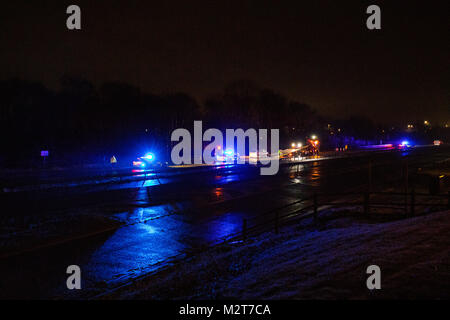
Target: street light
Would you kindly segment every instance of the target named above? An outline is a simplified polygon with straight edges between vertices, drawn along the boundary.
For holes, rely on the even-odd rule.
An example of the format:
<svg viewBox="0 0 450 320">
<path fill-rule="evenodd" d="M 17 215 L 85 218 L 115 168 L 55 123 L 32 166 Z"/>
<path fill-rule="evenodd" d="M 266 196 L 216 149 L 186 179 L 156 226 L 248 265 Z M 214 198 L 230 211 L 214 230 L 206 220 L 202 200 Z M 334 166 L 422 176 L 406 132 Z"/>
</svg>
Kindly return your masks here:
<svg viewBox="0 0 450 320">
<path fill-rule="evenodd" d="M 299 148 L 303 147 L 302 146 L 302 143 L 298 143 L 297 146 Z"/>
<path fill-rule="evenodd" d="M 317 136 L 316 135 L 312 135 L 311 137 L 313 140 L 317 139 Z"/>
<path fill-rule="evenodd" d="M 292 143 L 291 146 L 293 148 L 295 148 L 296 144 L 294 143 Z"/>
</svg>

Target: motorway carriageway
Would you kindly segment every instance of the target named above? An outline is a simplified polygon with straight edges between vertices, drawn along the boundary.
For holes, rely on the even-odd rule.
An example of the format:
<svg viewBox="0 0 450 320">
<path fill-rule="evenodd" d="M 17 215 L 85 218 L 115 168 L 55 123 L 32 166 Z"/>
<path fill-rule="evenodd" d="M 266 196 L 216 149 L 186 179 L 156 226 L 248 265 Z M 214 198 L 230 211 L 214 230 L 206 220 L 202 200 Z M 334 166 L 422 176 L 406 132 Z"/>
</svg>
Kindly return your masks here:
<svg viewBox="0 0 450 320">
<path fill-rule="evenodd" d="M 104 166 L 96 168 L 76 169 L 52 169 L 30 170 L 3 170 L 0 174 L 0 194 L 4 193 L 41 190 L 56 188 L 72 188 L 96 185 L 101 187 L 100 189 L 105 187 L 114 189 L 121 188 L 128 188 L 134 186 L 138 187 L 140 181 L 145 180 L 146 186 L 154 185 L 164 183 L 164 179 L 185 174 L 195 174 L 207 171 L 214 171 L 219 174 L 233 168 L 247 166 L 257 167 L 253 164 L 236 164 L 222 163 L 220 164 L 208 165 L 204 164 L 196 165 L 175 165 L 159 169 L 151 169 L 145 170 L 132 167 L 122 167 L 112 168 L 109 166 Z M 313 161 L 320 161 L 351 157 L 365 156 L 372 154 L 383 152 L 391 152 L 394 150 L 388 149 L 374 149 L 372 150 L 363 150 L 340 152 L 336 152 L 332 151 L 324 152 L 319 156 L 315 156 L 305 157 L 294 161 L 281 159 L 280 166 L 291 165 Z M 415 147 L 431 147 L 429 145 Z M 90 192 L 94 190 L 90 188 L 86 190 Z"/>
</svg>

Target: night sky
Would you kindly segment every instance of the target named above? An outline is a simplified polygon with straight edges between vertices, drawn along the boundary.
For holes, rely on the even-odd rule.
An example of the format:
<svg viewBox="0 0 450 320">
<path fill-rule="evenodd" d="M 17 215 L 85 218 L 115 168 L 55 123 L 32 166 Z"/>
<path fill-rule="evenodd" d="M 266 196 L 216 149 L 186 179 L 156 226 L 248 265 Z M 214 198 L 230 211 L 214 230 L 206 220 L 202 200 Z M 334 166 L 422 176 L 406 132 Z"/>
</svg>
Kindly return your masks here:
<svg viewBox="0 0 450 320">
<path fill-rule="evenodd" d="M 334 117 L 345 117 L 356 114 L 369 116 L 378 121 L 400 121 L 427 120 L 444 123 L 450 120 L 449 90 L 450 86 L 448 1 L 391 1 L 387 3 L 375 1 L 171 1 L 10 1 L 9 5 L 3 3 L 0 15 L 0 79 L 17 78 L 42 82 L 48 87 L 57 89 L 62 74 L 80 75 L 98 85 L 106 81 L 128 82 L 152 93 L 187 92 L 201 101 L 209 95 L 222 91 L 225 85 L 234 80 L 247 79 L 280 92 L 293 99 L 310 104 L 322 114 Z M 71 4 L 80 5 L 82 14 L 82 31 L 69 31 L 66 27 L 66 7 Z M 371 4 L 379 4 L 382 15 L 382 30 L 371 31 L 366 28 L 366 7 Z"/>
</svg>

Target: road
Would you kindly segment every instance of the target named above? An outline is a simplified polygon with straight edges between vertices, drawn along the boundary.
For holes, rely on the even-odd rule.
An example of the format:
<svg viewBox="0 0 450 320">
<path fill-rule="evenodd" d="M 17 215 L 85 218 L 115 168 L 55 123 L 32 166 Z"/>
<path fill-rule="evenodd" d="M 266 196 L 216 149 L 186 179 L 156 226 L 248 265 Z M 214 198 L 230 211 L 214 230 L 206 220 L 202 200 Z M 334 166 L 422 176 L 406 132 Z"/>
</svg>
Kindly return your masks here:
<svg viewBox="0 0 450 320">
<path fill-rule="evenodd" d="M 207 170 L 199 170 L 160 178 L 150 177 L 144 180 L 121 182 L 116 180 L 106 184 L 93 184 L 11 193 L 4 197 L 3 206 L 16 214 L 56 215 L 62 212 L 91 212 L 113 218 L 123 222 L 122 226 L 113 232 L 96 237 L 5 259 L 1 263 L 0 298 L 18 297 L 23 298 L 76 297 L 94 293 L 155 270 L 175 259 L 182 257 L 187 253 L 219 242 L 242 229 L 243 219 L 251 226 L 268 220 L 265 213 L 316 193 L 341 192 L 362 190 L 368 186 L 368 162 L 372 162 L 372 187 L 381 189 L 387 186 L 398 185 L 402 178 L 402 169 L 407 158 L 411 173 L 416 169 L 450 157 L 449 149 L 442 148 L 423 148 L 415 150 L 368 153 L 358 157 L 312 161 L 280 167 L 280 172 L 274 176 L 259 176 L 259 168 L 247 166 L 225 166 Z M 80 265 L 82 272 L 82 283 L 84 290 L 73 292 L 66 289 L 66 267 L 73 264 Z M 306 204 L 299 204 L 288 208 L 295 211 Z"/>
</svg>

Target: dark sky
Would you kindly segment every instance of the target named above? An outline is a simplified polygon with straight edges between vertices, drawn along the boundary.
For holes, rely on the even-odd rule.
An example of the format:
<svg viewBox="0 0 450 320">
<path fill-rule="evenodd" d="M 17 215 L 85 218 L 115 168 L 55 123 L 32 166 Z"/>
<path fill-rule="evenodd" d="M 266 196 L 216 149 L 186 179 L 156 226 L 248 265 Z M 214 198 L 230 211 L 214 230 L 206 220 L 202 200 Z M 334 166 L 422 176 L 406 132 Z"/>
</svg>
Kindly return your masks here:
<svg viewBox="0 0 450 320">
<path fill-rule="evenodd" d="M 61 75 L 65 73 L 83 76 L 97 84 L 107 81 L 129 82 L 149 92 L 159 93 L 182 91 L 192 94 L 201 101 L 207 96 L 221 91 L 228 82 L 240 79 L 253 80 L 262 86 L 270 87 L 298 101 L 308 103 L 325 115 L 343 117 L 353 114 L 367 115 L 379 121 L 424 119 L 443 122 L 450 121 L 449 91 L 450 86 L 448 1 L 315 1 L 194 1 L 98 1 L 12 1 L 8 4 L 3 3 L 0 15 L 0 79 L 13 77 L 39 81 L 52 88 L 57 88 Z M 82 31 L 70 31 L 66 29 L 66 7 L 71 4 L 80 5 L 82 12 Z M 379 4 L 382 14 L 382 30 L 371 31 L 366 28 L 366 9 L 369 4 Z"/>
</svg>

